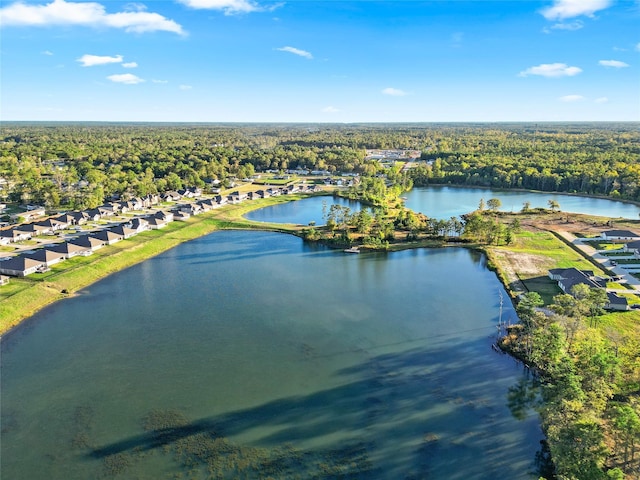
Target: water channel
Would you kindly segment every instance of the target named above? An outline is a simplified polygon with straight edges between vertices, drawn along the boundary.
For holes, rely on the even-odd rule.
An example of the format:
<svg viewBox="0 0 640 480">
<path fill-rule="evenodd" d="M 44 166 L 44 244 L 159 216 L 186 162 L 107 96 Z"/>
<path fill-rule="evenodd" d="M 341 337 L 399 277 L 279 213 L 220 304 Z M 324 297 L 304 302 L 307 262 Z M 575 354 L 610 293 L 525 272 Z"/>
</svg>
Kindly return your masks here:
<svg viewBox="0 0 640 480">
<path fill-rule="evenodd" d="M 225 231 L 194 240 L 94 284 L 76 296 L 46 308 L 3 339 L 1 347 L 2 477 L 11 480 L 268 478 L 456 479 L 537 478 L 532 463 L 542 437 L 536 415 L 530 412 L 515 419 L 506 403 L 524 374 L 521 365 L 489 348 L 496 334 L 502 288 L 480 254 L 456 248 L 353 255 L 304 243 L 300 238 L 274 233 Z M 502 313 L 503 319 L 516 320 L 508 301 Z"/>
</svg>

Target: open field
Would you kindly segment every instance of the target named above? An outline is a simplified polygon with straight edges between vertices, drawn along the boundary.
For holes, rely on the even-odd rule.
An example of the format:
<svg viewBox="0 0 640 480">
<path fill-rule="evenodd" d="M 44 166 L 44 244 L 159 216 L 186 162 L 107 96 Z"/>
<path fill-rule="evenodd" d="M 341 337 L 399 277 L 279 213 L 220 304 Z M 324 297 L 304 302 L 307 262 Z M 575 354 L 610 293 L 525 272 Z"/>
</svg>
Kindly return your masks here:
<svg viewBox="0 0 640 480">
<path fill-rule="evenodd" d="M 507 246 L 489 246 L 485 248 L 488 257 L 492 265 L 512 296 L 529 291 L 536 291 L 541 295 L 546 304 L 550 303 L 555 295 L 562 293 L 556 283 L 548 278 L 548 270 L 554 268 L 575 268 L 593 270 L 596 275 L 606 274 L 602 269 L 562 240 L 554 232 L 562 231 L 581 232 L 582 236 L 599 234 L 600 231 L 612 228 L 606 219 L 577 215 L 568 225 L 561 214 L 556 214 L 554 219 L 549 215 L 537 219 L 529 218 L 522 222 L 523 230 L 515 235 L 512 244 Z M 603 315 L 599 324 L 608 334 L 640 336 L 640 310 L 632 310 L 623 312 L 613 312 Z M 629 220 L 622 222 L 616 222 L 615 228 L 639 229 L 638 221 Z M 640 300 L 636 295 L 629 295 L 630 304 L 637 304 Z"/>
</svg>

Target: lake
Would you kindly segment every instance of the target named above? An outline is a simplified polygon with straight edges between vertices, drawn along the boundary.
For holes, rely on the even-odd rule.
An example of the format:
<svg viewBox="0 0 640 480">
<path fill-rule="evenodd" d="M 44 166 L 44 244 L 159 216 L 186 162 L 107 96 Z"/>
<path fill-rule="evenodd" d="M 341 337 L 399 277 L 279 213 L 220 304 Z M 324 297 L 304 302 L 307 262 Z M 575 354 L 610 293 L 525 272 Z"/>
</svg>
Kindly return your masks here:
<svg viewBox="0 0 640 480">
<path fill-rule="evenodd" d="M 448 187 L 433 187 L 415 188 L 405 194 L 406 200 L 405 205 L 409 208 L 433 218 L 446 219 L 469 213 L 477 209 L 481 199 L 487 200 L 497 197 L 502 203 L 501 211 L 521 211 L 524 202 L 530 202 L 532 208 L 540 207 L 548 209 L 548 201 L 552 199 L 559 203 L 561 211 L 618 218 L 636 219 L 640 218 L 640 207 L 635 205 L 612 200 L 549 193 L 504 191 L 487 189 Z M 334 203 L 350 207 L 354 212 L 360 208 L 357 202 L 335 197 L 312 197 L 282 205 L 276 205 L 249 212 L 245 217 L 251 220 L 280 223 L 308 224 L 313 221 L 318 225 L 326 223 L 322 216 L 323 201 L 329 206 Z"/>
<path fill-rule="evenodd" d="M 296 201 L 288 202 L 250 211 L 245 216 L 248 220 L 276 223 L 286 223 L 306 225 L 314 221 L 316 225 L 324 225 L 327 219 L 322 216 L 328 212 L 330 207 L 334 204 L 349 208 L 354 212 L 358 211 L 363 207 L 360 202 L 339 197 L 325 196 L 315 196 Z"/>
<path fill-rule="evenodd" d="M 487 189 L 434 186 L 413 189 L 405 195 L 407 199 L 405 204 L 408 208 L 434 218 L 445 219 L 471 212 L 477 209 L 481 199 L 488 200 L 495 197 L 502 202 L 501 211 L 517 212 L 522 209 L 524 202 L 530 202 L 530 208 L 549 208 L 548 201 L 553 200 L 559 202 L 561 212 L 568 212 L 617 218 L 638 219 L 640 215 L 640 207 L 635 205 L 612 200 L 550 193 L 519 191 L 508 191 Z"/>
<path fill-rule="evenodd" d="M 224 231 L 191 241 L 92 285 L 78 295 L 48 307 L 2 339 L 2 375 L 2 477 L 13 480 L 113 478 L 118 479 L 299 478 L 336 478 L 535 479 L 533 460 L 542 436 L 536 414 L 526 411 L 516 419 L 507 406 L 525 373 L 514 360 L 491 350 L 500 313 L 500 294 L 507 298 L 494 273 L 487 270 L 484 257 L 470 250 L 455 248 L 352 255 L 304 242 L 296 237 L 276 233 Z M 502 313 L 503 320 L 517 320 L 508 301 Z"/>
</svg>

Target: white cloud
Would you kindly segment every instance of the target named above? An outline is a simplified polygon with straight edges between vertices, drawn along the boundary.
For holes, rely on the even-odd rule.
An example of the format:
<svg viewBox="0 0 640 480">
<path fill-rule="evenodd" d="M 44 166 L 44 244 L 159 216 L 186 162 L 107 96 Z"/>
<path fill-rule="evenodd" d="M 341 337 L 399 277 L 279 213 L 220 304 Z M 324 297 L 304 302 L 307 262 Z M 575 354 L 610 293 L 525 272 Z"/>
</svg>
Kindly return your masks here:
<svg viewBox="0 0 640 480">
<path fill-rule="evenodd" d="M 563 102 L 574 102 L 581 101 L 585 99 L 585 97 L 581 95 L 577 95 L 573 94 L 575 95 L 568 95 L 560 97 L 559 100 Z"/>
<path fill-rule="evenodd" d="M 99 56 L 86 54 L 76 60 L 77 62 L 81 63 L 83 67 L 88 67 L 92 66 L 109 64 L 116 63 L 122 63 L 123 59 L 122 55 L 110 56 Z"/>
<path fill-rule="evenodd" d="M 635 50 L 640 51 L 640 41 L 637 45 L 636 43 Z"/>
<path fill-rule="evenodd" d="M 519 77 L 525 77 L 531 75 L 537 75 L 547 77 L 556 77 L 573 76 L 582 72 L 581 68 L 573 66 L 569 66 L 563 63 L 555 63 L 551 64 L 543 64 L 529 68 L 519 73 Z"/>
<path fill-rule="evenodd" d="M 166 84 L 169 82 L 166 80 L 152 79 L 152 83 L 161 84 Z"/>
<path fill-rule="evenodd" d="M 607 103 L 609 99 L 606 97 L 599 97 L 594 100 L 594 102 L 600 104 Z"/>
<path fill-rule="evenodd" d="M 122 67 L 127 68 L 137 68 L 138 66 L 139 65 L 135 62 L 129 62 L 125 63 L 122 63 Z"/>
<path fill-rule="evenodd" d="M 116 74 L 106 77 L 113 82 L 117 83 L 130 84 L 137 84 L 146 81 L 137 76 L 129 73 L 125 74 Z"/>
<path fill-rule="evenodd" d="M 336 113 L 341 111 L 337 108 L 333 106 L 328 106 L 324 108 L 323 107 L 322 112 L 327 113 Z"/>
<path fill-rule="evenodd" d="M 552 5 L 541 10 L 540 13 L 548 20 L 563 20 L 568 18 L 572 18 L 580 16 L 587 16 L 592 17 L 595 12 L 608 8 L 612 4 L 612 0 L 554 0 Z"/>
<path fill-rule="evenodd" d="M 308 59 L 312 59 L 313 57 L 311 53 L 307 51 L 303 50 L 294 47 L 288 46 L 284 46 L 286 47 L 277 48 L 276 50 L 287 52 L 303 57 Z"/>
<path fill-rule="evenodd" d="M 129 32 L 141 33 L 155 31 L 166 31 L 184 35 L 181 25 L 156 13 L 141 11 L 126 11 L 115 13 L 107 13 L 103 5 L 95 2 L 68 2 L 64 0 L 54 0 L 46 5 L 33 5 L 17 2 L 0 9 L 0 24 L 7 26 L 56 26 L 60 25 L 69 26 L 104 27 L 119 28 Z"/>
<path fill-rule="evenodd" d="M 602 66 L 616 68 L 622 68 L 629 67 L 629 64 L 626 63 L 621 61 L 613 60 L 601 60 L 597 63 Z"/>
<path fill-rule="evenodd" d="M 558 30 L 575 31 L 580 29 L 584 27 L 583 21 L 578 20 L 568 23 L 557 23 L 542 30 L 546 33 L 550 33 L 550 30 Z"/>
<path fill-rule="evenodd" d="M 51 51 L 45 50 L 46 51 L 42 51 L 41 54 L 44 55 L 48 56 L 52 56 L 54 55 Z"/>
<path fill-rule="evenodd" d="M 187 85 L 183 84 L 179 86 L 179 89 L 184 91 L 191 90 L 193 87 L 191 85 Z"/>
<path fill-rule="evenodd" d="M 251 0 L 179 0 L 180 2 L 188 7 L 195 9 L 222 10 L 227 15 L 256 12 L 259 11 L 272 11 L 281 6 L 283 4 L 275 4 L 268 7 L 259 5 L 259 4 Z"/>
<path fill-rule="evenodd" d="M 403 91 L 403 90 L 390 87 L 387 87 L 380 92 L 384 94 L 392 96 L 403 96 L 407 95 L 407 92 Z"/>
</svg>

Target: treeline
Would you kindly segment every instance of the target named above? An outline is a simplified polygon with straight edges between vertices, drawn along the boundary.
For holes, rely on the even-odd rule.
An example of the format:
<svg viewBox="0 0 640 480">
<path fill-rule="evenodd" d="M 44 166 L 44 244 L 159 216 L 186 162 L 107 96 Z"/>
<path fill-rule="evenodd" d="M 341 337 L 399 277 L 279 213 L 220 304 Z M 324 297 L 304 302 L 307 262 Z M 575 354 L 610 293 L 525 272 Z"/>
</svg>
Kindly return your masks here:
<svg viewBox="0 0 640 480">
<path fill-rule="evenodd" d="M 502 347 L 522 359 L 534 368 L 536 375 L 530 383 L 518 385 L 510 391 L 510 405 L 517 414 L 528 404 L 534 403 L 540 415 L 549 450 L 540 458 L 552 459 L 551 471 L 546 472 L 547 478 L 574 480 L 595 480 L 635 478 L 640 459 L 636 451 L 640 443 L 640 406 L 637 395 L 640 384 L 640 366 L 637 358 L 638 344 L 635 339 L 621 335 L 605 337 L 598 325 L 607 297 L 602 289 L 591 289 L 585 285 L 576 285 L 571 294 L 559 294 L 548 308 L 553 314 L 549 315 L 539 310 L 543 303 L 539 295 L 534 292 L 526 293 L 516 308 L 521 322 L 511 328 L 501 342 Z"/>
<path fill-rule="evenodd" d="M 528 189 L 555 192 L 580 193 L 640 201 L 640 132 L 637 124 L 625 124 L 614 126 L 595 125 L 579 129 L 546 125 L 532 126 L 525 129 L 484 129 L 456 131 L 440 141 L 429 151 L 423 153 L 422 158 L 429 163 L 412 170 L 411 175 L 415 185 L 423 186 L 433 183 L 443 183 L 511 189 Z"/>
<path fill-rule="evenodd" d="M 43 204 L 51 208 L 63 206 L 82 208 L 97 206 L 112 195 L 130 197 L 190 186 L 202 186 L 212 178 L 224 182 L 233 177 L 246 178 L 259 171 L 304 168 L 334 172 L 352 172 L 371 177 L 385 174 L 391 183 L 400 183 L 403 188 L 439 183 L 596 194 L 640 201 L 640 133 L 637 124 L 629 123 L 528 125 L 524 124 L 368 124 L 354 125 L 220 124 L 39 124 L 4 123 L 0 129 L 0 176 L 3 196 L 14 202 Z M 409 149 L 422 151 L 422 159 L 416 167 L 402 173 L 399 168 L 385 168 L 379 161 L 366 158 L 366 149 Z"/>
</svg>

